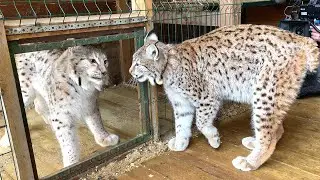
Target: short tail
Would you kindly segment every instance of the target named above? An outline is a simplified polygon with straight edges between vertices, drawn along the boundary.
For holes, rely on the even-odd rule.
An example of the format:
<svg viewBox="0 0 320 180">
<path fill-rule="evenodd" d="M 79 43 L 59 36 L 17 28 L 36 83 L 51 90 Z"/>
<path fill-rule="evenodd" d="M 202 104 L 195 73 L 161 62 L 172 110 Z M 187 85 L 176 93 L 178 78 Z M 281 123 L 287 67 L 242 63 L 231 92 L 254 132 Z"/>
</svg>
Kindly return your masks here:
<svg viewBox="0 0 320 180">
<path fill-rule="evenodd" d="M 310 39 L 307 40 L 307 46 L 306 44 L 304 51 L 305 49 L 307 60 L 307 70 L 311 72 L 315 71 L 318 67 L 319 66 L 320 54 L 317 44 L 314 40 Z"/>
</svg>

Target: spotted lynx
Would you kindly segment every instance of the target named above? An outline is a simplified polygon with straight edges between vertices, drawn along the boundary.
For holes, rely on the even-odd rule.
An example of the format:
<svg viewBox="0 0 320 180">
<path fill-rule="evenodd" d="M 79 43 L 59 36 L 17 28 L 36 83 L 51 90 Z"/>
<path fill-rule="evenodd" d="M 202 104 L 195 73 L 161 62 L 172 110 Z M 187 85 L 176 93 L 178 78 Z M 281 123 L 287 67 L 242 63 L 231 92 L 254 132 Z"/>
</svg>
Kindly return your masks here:
<svg viewBox="0 0 320 180">
<path fill-rule="evenodd" d="M 102 146 L 116 145 L 119 140 L 118 136 L 108 133 L 103 126 L 99 109 L 97 104 L 98 92 L 102 90 L 104 86 L 108 81 L 107 67 L 108 63 L 106 55 L 99 50 L 92 47 L 77 46 L 69 48 L 65 51 L 61 50 L 44 51 L 21 54 L 16 55 L 16 63 L 18 71 L 22 95 L 26 107 L 34 102 L 35 109 L 52 128 L 61 147 L 63 159 L 63 163 L 65 167 L 78 162 L 80 157 L 79 144 L 76 132 L 76 120 L 84 120 L 94 136 L 96 143 Z M 6 133 L 0 142 L 3 147 L 9 145 Z"/>
<path fill-rule="evenodd" d="M 235 168 L 245 171 L 255 170 L 263 164 L 272 154 L 284 131 L 283 126 L 283 119 L 290 106 L 294 101 L 307 71 L 316 69 L 319 62 L 319 54 L 317 45 L 313 40 L 290 33 L 270 26 L 258 25 L 239 25 L 219 28 L 200 37 L 175 45 L 161 43 L 155 34 L 151 34 L 145 38 L 145 45 L 136 52 L 133 57 L 133 63 L 130 69 L 132 76 L 141 82 L 148 80 L 152 84 L 163 84 L 167 95 L 173 106 L 175 119 L 176 136 L 169 141 L 168 145 L 171 150 L 182 151 L 187 148 L 191 135 L 191 125 L 195 114 L 197 128 L 204 134 L 212 148 L 218 148 L 220 144 L 220 138 L 217 128 L 212 125 L 223 100 L 231 100 L 250 104 L 252 108 L 252 123 L 255 136 L 243 138 L 242 145 L 253 151 L 246 157 L 238 156 L 232 162 Z"/>
</svg>

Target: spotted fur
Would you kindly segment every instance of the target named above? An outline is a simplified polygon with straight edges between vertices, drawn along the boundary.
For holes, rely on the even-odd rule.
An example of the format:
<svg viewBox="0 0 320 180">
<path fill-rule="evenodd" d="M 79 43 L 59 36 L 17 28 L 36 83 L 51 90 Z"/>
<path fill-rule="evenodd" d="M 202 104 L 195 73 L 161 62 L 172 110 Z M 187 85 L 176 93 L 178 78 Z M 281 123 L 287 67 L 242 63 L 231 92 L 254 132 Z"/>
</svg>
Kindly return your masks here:
<svg viewBox="0 0 320 180">
<path fill-rule="evenodd" d="M 245 171 L 255 170 L 263 164 L 272 154 L 284 131 L 282 125 L 284 117 L 290 106 L 295 100 L 307 71 L 313 71 L 319 64 L 319 51 L 316 44 L 312 39 L 300 36 L 274 27 L 261 25 L 239 25 L 219 28 L 200 37 L 175 45 L 161 43 L 155 34 L 151 34 L 146 38 L 145 43 L 133 56 L 133 63 L 130 69 L 131 74 L 140 82 L 147 80 L 152 84 L 163 84 L 167 95 L 173 106 L 175 118 L 176 136 L 169 141 L 169 149 L 176 151 L 182 151 L 187 148 L 191 134 L 191 126 L 194 115 L 197 127 L 205 136 L 212 148 L 218 148 L 220 144 L 218 129 L 212 125 L 223 100 L 231 100 L 251 104 L 252 108 L 252 124 L 255 136 L 242 139 L 242 144 L 253 151 L 246 157 L 239 156 L 232 161 L 235 168 Z"/>
<path fill-rule="evenodd" d="M 25 106 L 27 107 L 34 102 L 35 109 L 52 128 L 60 145 L 62 152 L 64 167 L 78 162 L 80 157 L 79 146 L 79 141 L 76 132 L 76 120 L 84 120 L 94 136 L 96 143 L 102 146 L 116 145 L 119 140 L 118 136 L 108 133 L 103 126 L 97 102 L 98 94 L 108 82 L 108 76 L 107 71 L 108 61 L 106 55 L 99 50 L 89 46 L 78 46 L 62 50 L 43 51 L 20 54 L 16 55 L 16 63 L 18 71 L 21 90 Z M 10 145 L 6 133 L 0 141 L 2 146 L 6 146 Z"/>
</svg>

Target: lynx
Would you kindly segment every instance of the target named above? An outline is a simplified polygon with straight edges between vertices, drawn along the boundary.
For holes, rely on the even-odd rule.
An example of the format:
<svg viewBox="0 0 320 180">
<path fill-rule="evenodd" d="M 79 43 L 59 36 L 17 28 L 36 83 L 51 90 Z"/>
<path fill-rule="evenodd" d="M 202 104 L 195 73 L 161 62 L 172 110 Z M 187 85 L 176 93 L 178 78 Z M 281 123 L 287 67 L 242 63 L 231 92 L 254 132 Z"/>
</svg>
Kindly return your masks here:
<svg viewBox="0 0 320 180">
<path fill-rule="evenodd" d="M 145 39 L 145 44 L 133 56 L 133 62 L 129 72 L 140 82 L 149 81 L 152 85 L 163 84 L 166 93 L 174 109 L 176 136 L 169 141 L 168 146 L 172 151 L 183 151 L 187 148 L 191 135 L 191 128 L 194 115 L 197 128 L 203 133 L 212 147 L 217 149 L 220 145 L 220 138 L 217 128 L 212 125 L 223 100 L 231 100 L 250 104 L 252 108 L 252 124 L 255 136 L 242 138 L 242 145 L 253 151 L 246 157 L 238 156 L 232 162 L 235 168 L 245 171 L 255 170 L 263 164 L 273 153 L 277 143 L 284 131 L 283 126 L 283 119 L 290 106 L 295 100 L 307 72 L 316 69 L 319 63 L 319 53 L 316 42 L 309 38 L 303 37 L 274 27 L 261 25 L 248 25 L 227 26 L 219 28 L 200 37 L 188 40 L 176 45 L 161 43 L 155 33 L 150 33 Z"/>
<path fill-rule="evenodd" d="M 75 163 L 79 161 L 80 155 L 79 141 L 76 132 L 76 120 L 84 120 L 94 136 L 96 143 L 102 146 L 114 145 L 118 143 L 119 137 L 106 131 L 103 126 L 97 102 L 98 94 L 108 82 L 108 76 L 107 71 L 108 61 L 106 55 L 98 49 L 88 46 L 78 46 L 76 47 L 71 47 L 65 50 L 42 51 L 15 55 L 21 89 L 25 108 L 34 103 L 35 109 L 52 128 L 60 145 L 63 158 L 63 163 L 65 167 Z M 5 134 L 0 141 L 0 146 L 9 146 L 7 134 Z"/>
</svg>

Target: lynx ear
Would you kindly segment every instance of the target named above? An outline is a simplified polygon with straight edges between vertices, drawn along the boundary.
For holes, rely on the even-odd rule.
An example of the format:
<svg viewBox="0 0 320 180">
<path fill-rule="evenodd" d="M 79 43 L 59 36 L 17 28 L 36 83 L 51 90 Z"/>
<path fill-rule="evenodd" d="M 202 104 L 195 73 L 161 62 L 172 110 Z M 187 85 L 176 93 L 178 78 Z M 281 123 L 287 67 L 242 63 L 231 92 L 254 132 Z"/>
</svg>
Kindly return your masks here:
<svg viewBox="0 0 320 180">
<path fill-rule="evenodd" d="M 159 51 L 157 47 L 153 44 L 150 44 L 146 49 L 146 53 L 148 57 L 156 61 L 159 59 Z"/>
<path fill-rule="evenodd" d="M 145 43 L 152 40 L 154 41 L 158 41 L 158 38 L 154 30 L 152 30 L 149 32 L 148 33 L 145 38 L 144 41 Z"/>
</svg>

